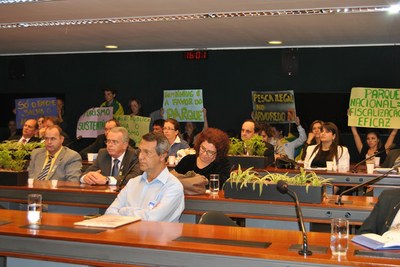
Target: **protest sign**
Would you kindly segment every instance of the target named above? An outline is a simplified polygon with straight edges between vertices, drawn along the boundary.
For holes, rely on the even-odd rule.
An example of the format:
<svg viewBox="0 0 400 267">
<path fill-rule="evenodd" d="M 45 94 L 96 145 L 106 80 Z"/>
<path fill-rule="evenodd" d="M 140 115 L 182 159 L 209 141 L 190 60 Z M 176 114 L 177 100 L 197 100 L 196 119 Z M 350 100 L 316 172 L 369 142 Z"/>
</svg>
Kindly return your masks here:
<svg viewBox="0 0 400 267">
<path fill-rule="evenodd" d="M 284 123 L 295 122 L 296 113 L 295 106 L 295 102 L 294 93 L 291 89 L 286 91 L 252 91 L 253 113 L 253 118 L 256 122 L 279 123 Z"/>
<path fill-rule="evenodd" d="M 366 88 L 356 87 L 351 90 L 348 115 L 348 126 L 379 128 L 400 128 L 400 89 L 376 88 Z"/>
<path fill-rule="evenodd" d="M 163 103 L 164 115 L 164 119 L 173 118 L 180 122 L 200 122 L 204 121 L 203 112 L 203 104 L 202 89 L 192 89 L 190 90 L 164 90 L 164 98 Z"/>
<path fill-rule="evenodd" d="M 113 107 L 96 107 L 86 110 L 80 117 L 77 124 L 77 132 L 76 136 L 80 136 L 84 138 L 95 138 L 99 135 L 104 133 L 105 123 L 109 120 L 113 118 Z"/>
<path fill-rule="evenodd" d="M 26 120 L 31 119 L 36 119 L 42 116 L 57 116 L 57 100 L 53 96 L 48 98 L 35 98 L 17 99 L 15 100 L 17 128 L 20 129 L 22 128 Z"/>
<path fill-rule="evenodd" d="M 123 116 L 117 116 L 116 118 L 122 127 L 124 127 L 128 130 L 129 136 L 129 137 L 135 141 L 136 145 L 140 145 L 139 144 L 143 135 L 149 132 L 149 127 L 151 118 L 149 117 L 135 116 L 125 115 L 121 115 Z"/>
</svg>

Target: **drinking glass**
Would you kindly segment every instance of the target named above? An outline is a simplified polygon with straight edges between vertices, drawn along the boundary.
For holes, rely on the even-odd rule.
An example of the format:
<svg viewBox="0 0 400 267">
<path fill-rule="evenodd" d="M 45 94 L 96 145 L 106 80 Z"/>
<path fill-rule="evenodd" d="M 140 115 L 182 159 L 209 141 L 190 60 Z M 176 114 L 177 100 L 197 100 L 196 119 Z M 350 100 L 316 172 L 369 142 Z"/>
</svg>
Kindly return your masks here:
<svg viewBox="0 0 400 267">
<path fill-rule="evenodd" d="M 346 254 L 348 249 L 349 229 L 349 222 L 347 219 L 339 218 L 334 218 L 331 222 L 331 227 L 330 246 L 332 253 L 332 255 L 344 255 Z"/>
<path fill-rule="evenodd" d="M 42 206 L 42 195 L 40 194 L 30 194 L 28 195 L 27 212 L 27 217 L 28 221 L 31 226 L 37 226 L 39 225 L 41 220 Z"/>
<path fill-rule="evenodd" d="M 210 174 L 209 187 L 210 193 L 213 195 L 218 195 L 219 189 L 219 174 Z"/>
</svg>

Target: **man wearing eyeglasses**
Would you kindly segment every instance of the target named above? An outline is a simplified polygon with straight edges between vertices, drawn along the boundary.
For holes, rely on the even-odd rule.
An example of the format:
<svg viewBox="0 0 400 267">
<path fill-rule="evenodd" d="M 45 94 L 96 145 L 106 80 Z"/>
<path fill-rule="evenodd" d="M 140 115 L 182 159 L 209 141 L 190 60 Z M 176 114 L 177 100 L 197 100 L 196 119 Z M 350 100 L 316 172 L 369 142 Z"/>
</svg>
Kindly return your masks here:
<svg viewBox="0 0 400 267">
<path fill-rule="evenodd" d="M 79 154 L 81 155 L 82 159 L 87 160 L 87 154 L 90 153 L 98 153 L 101 148 L 106 148 L 106 142 L 107 136 L 110 130 L 115 127 L 120 126 L 117 120 L 113 119 L 110 119 L 105 123 L 104 134 L 100 134 L 93 143 L 88 146 L 80 151 Z M 135 147 L 135 142 L 131 139 L 129 139 L 129 144 L 131 147 Z"/>
<path fill-rule="evenodd" d="M 128 180 L 141 174 L 138 161 L 137 151 L 129 146 L 129 140 L 128 131 L 123 127 L 114 127 L 108 132 L 106 142 L 105 140 L 106 148 L 100 149 L 97 158 L 94 162 L 85 172 L 80 181 L 83 183 L 94 185 L 124 185 Z"/>
<path fill-rule="evenodd" d="M 64 136 L 61 134 L 62 130 L 59 126 L 55 125 L 46 128 L 44 136 L 45 147 L 36 149 L 32 151 L 30 163 L 28 168 L 29 178 L 40 180 L 53 180 L 74 181 L 78 181 L 81 174 L 82 160 L 78 153 L 62 145 L 64 141 Z"/>
<path fill-rule="evenodd" d="M 170 146 L 169 142 L 164 135 L 157 133 L 148 133 L 142 137 L 139 147 L 140 152 L 139 157 L 140 169 L 145 173 L 129 181 L 127 185 L 123 188 L 109 208 L 106 210 L 106 214 L 111 214 L 125 216 L 139 216 L 142 220 L 151 221 L 157 221 L 178 222 L 181 215 L 184 209 L 184 199 L 183 186 L 177 178 L 169 172 L 166 166 L 166 160 Z"/>
</svg>

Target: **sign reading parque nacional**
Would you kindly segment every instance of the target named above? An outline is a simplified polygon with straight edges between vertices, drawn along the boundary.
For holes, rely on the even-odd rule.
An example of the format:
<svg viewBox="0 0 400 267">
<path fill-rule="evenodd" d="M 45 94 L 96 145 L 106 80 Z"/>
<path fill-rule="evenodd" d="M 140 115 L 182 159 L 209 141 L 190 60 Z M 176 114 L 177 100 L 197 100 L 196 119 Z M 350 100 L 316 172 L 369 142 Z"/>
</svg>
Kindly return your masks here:
<svg viewBox="0 0 400 267">
<path fill-rule="evenodd" d="M 348 126 L 377 128 L 400 128 L 400 89 L 378 88 L 366 88 L 356 87 L 351 89 L 351 94 L 349 103 L 348 120 Z"/>
<path fill-rule="evenodd" d="M 288 90 L 284 91 L 251 91 L 252 96 L 253 110 L 252 118 L 257 122 L 280 123 L 288 123 L 295 122 L 296 113 L 295 106 L 295 101 L 294 94 L 293 90 Z"/>
</svg>

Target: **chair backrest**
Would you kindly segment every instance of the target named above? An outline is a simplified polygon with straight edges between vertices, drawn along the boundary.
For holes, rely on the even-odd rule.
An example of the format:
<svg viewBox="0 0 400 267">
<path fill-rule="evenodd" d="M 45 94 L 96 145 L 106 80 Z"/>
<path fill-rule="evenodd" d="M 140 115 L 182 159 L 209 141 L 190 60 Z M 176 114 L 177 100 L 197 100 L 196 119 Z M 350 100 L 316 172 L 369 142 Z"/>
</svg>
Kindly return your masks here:
<svg viewBox="0 0 400 267">
<path fill-rule="evenodd" d="M 234 221 L 220 211 L 207 211 L 209 212 L 205 212 L 201 217 L 198 224 L 220 225 L 225 226 L 238 226 Z"/>
<path fill-rule="evenodd" d="M 400 149 L 392 149 L 388 154 L 383 164 L 382 165 L 383 168 L 392 168 L 394 165 L 395 161 L 400 155 Z"/>
</svg>

